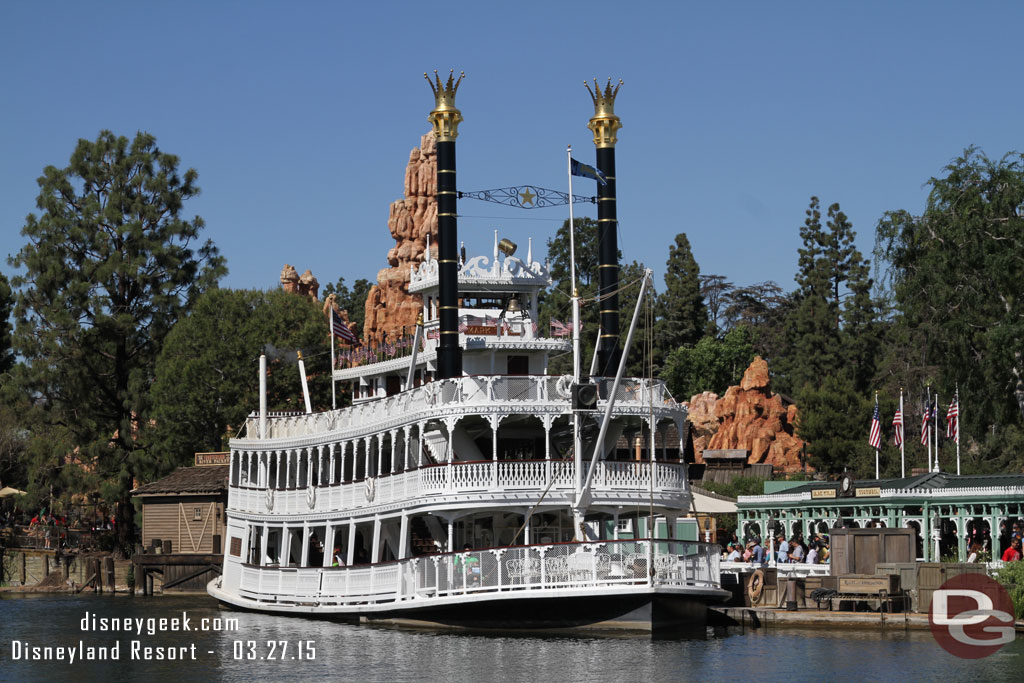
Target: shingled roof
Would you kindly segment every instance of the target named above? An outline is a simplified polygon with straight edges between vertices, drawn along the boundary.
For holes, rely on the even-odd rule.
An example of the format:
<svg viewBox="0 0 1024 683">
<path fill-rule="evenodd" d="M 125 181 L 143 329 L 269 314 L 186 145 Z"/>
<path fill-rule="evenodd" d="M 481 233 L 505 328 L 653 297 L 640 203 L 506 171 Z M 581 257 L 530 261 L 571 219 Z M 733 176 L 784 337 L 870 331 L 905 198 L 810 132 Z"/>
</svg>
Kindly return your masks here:
<svg viewBox="0 0 1024 683">
<path fill-rule="evenodd" d="M 229 466 L 225 465 L 210 466 L 181 467 L 166 477 L 135 489 L 132 493 L 136 496 L 167 495 L 172 494 L 217 494 L 226 492 Z"/>
</svg>

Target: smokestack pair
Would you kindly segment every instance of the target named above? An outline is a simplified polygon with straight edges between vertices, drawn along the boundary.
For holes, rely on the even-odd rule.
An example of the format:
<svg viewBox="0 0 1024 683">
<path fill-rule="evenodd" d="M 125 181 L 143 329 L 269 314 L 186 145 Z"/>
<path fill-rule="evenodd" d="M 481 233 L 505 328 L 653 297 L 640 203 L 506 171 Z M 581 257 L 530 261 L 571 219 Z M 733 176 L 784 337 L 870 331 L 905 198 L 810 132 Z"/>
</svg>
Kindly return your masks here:
<svg viewBox="0 0 1024 683">
<path fill-rule="evenodd" d="M 427 119 L 432 123 L 437 143 L 437 174 L 439 297 L 440 336 L 438 354 L 438 377 L 442 379 L 462 376 L 461 348 L 458 343 L 458 268 L 457 205 L 455 140 L 463 117 L 455 105 L 455 96 L 464 74 L 455 81 L 453 71 L 443 85 L 435 70 L 433 82 L 425 72 L 435 98 L 435 107 Z M 599 294 L 601 302 L 601 341 L 598 357 L 598 373 L 603 376 L 614 376 L 621 354 L 619 343 L 617 232 L 615 159 L 614 150 L 621 121 L 613 112 L 614 102 L 622 81 L 613 87 L 610 78 L 603 92 L 595 78 L 593 90 L 586 84 L 594 103 L 595 112 L 587 127 L 593 132 L 597 155 L 597 167 L 607 180 L 605 185 L 598 185 Z"/>
</svg>

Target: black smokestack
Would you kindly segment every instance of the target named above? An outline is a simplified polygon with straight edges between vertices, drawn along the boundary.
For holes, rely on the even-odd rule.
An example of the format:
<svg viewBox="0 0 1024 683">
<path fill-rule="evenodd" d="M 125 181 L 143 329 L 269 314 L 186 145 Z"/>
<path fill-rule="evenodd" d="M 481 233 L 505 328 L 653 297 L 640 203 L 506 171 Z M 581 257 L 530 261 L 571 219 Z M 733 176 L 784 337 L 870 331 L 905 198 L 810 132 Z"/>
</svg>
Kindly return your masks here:
<svg viewBox="0 0 1024 683">
<path fill-rule="evenodd" d="M 455 95 L 464 74 L 456 81 L 451 72 L 446 84 L 442 84 L 435 70 L 434 82 L 425 74 L 435 96 L 435 107 L 427 119 L 432 123 L 437 143 L 438 262 L 439 270 L 439 315 L 440 335 L 438 351 L 438 377 L 442 379 L 462 376 L 462 351 L 459 345 L 458 316 L 458 244 L 457 221 L 456 158 L 455 140 L 458 133 L 458 124 L 463 120 L 461 113 L 455 106 Z"/>
</svg>

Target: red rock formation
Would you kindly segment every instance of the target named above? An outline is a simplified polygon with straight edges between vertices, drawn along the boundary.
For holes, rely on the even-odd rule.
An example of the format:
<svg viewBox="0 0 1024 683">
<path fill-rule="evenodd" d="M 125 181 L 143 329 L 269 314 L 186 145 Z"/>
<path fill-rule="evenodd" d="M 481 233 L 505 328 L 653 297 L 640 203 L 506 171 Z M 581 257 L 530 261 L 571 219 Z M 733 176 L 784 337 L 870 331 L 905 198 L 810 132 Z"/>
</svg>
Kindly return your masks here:
<svg viewBox="0 0 1024 683">
<path fill-rule="evenodd" d="M 423 262 L 428 234 L 432 250 L 436 248 L 437 236 L 436 172 L 436 141 L 432 132 L 422 136 L 420 146 L 411 151 L 406 169 L 404 186 L 405 198 L 392 203 L 389 211 L 388 228 L 397 245 L 388 252 L 389 267 L 379 271 L 377 281 L 368 294 L 365 306 L 364 342 L 370 344 L 381 342 L 385 335 L 392 340 L 402 334 L 403 327 L 408 334 L 415 324 L 422 307 L 421 296 L 408 293 L 411 265 Z"/>
<path fill-rule="evenodd" d="M 767 463 L 773 465 L 776 470 L 784 472 L 794 472 L 802 469 L 799 457 L 805 443 L 795 435 L 795 424 L 798 412 L 796 405 L 784 406 L 780 396 L 771 394 L 767 362 L 756 356 L 744 375 L 740 385 L 729 388 L 724 397 L 717 402 L 715 413 L 719 424 L 718 429 L 706 447 L 710 449 L 743 449 L 751 451 L 748 462 L 752 464 Z"/>
<path fill-rule="evenodd" d="M 696 463 L 703 463 L 702 453 L 708 446 L 709 441 L 718 429 L 719 425 L 715 410 L 719 397 L 714 392 L 705 392 L 692 396 L 688 405 L 688 420 L 693 426 L 693 443 Z"/>
<path fill-rule="evenodd" d="M 289 264 L 285 264 L 281 273 L 280 278 L 282 289 L 286 292 L 299 294 L 304 296 L 308 296 L 318 302 L 318 297 L 319 283 L 308 268 L 300 277 L 297 273 L 296 269 Z"/>
</svg>

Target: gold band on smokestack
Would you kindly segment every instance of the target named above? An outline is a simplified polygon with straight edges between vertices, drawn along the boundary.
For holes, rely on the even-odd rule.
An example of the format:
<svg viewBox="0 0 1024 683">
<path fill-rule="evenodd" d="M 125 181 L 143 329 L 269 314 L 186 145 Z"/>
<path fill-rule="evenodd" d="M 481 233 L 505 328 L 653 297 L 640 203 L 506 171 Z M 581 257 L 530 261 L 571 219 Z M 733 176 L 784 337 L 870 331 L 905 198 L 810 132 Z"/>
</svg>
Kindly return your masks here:
<svg viewBox="0 0 1024 683">
<path fill-rule="evenodd" d="M 455 106 L 455 96 L 464 74 L 455 80 L 452 72 L 443 86 L 435 70 L 434 82 L 424 74 L 434 94 L 435 106 L 428 117 L 433 126 L 436 138 L 437 159 L 436 170 L 438 221 L 439 326 L 440 330 L 437 357 L 439 380 L 462 376 L 462 350 L 459 344 L 458 305 L 458 262 L 456 156 L 455 140 L 458 134 L 458 126 L 463 120 L 461 113 Z"/>
<path fill-rule="evenodd" d="M 619 341 L 618 262 L 615 153 L 618 131 L 622 126 L 620 119 L 614 112 L 614 103 L 622 81 L 613 87 L 610 77 L 603 92 L 595 77 L 593 90 L 585 83 L 594 103 L 594 115 L 586 126 L 593 132 L 596 149 L 596 167 L 605 176 L 606 184 L 598 183 L 598 250 L 599 264 L 598 279 L 600 307 L 599 312 L 601 331 L 601 341 L 598 352 L 598 372 L 600 376 L 615 376 L 621 354 Z"/>
</svg>

